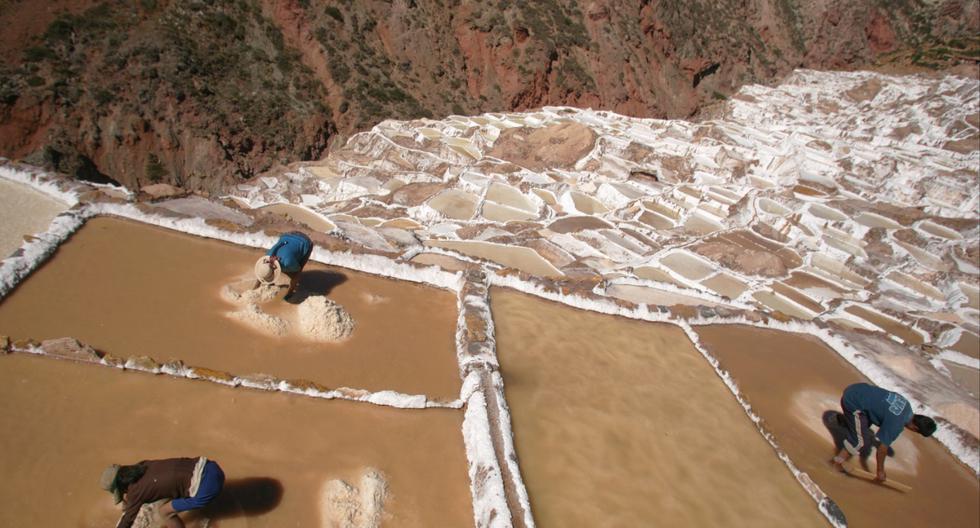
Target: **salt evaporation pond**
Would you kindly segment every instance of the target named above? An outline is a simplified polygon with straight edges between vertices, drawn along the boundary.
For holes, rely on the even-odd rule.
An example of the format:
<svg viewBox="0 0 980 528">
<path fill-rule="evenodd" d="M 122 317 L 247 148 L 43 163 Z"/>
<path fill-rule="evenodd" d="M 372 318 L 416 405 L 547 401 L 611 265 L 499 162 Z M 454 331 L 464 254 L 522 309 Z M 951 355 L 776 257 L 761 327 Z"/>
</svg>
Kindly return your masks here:
<svg viewBox="0 0 980 528">
<path fill-rule="evenodd" d="M 499 357 L 513 423 L 516 448 L 538 526 L 646 526 L 654 523 L 665 526 L 786 526 L 789 518 L 794 526 L 827 526 L 813 501 L 776 456 L 716 374 L 679 327 L 635 321 L 573 309 L 506 290 L 493 289 L 491 299 Z"/>
<path fill-rule="evenodd" d="M 896 455 L 885 462 L 888 477 L 912 486 L 913 490 L 906 494 L 837 473 L 828 462 L 836 454 L 831 435 L 823 424 L 822 416 L 825 411 L 840 411 L 839 400 L 844 388 L 854 382 L 868 381 L 831 349 L 812 336 L 735 325 L 717 325 L 695 328 L 706 349 L 720 361 L 721 368 L 729 372 L 756 413 L 764 417 L 766 426 L 794 463 L 811 477 L 843 510 L 851 527 L 878 526 L 912 527 L 933 526 L 975 528 L 980 522 L 980 487 L 974 474 L 955 460 L 938 441 L 905 431 L 894 444 Z M 868 463 L 874 472 L 875 462 L 873 453 Z"/>
<path fill-rule="evenodd" d="M 351 338 L 339 343 L 316 343 L 295 335 L 279 337 L 262 334 L 223 315 L 238 308 L 219 296 L 220 287 L 250 271 L 262 251 L 192 236 L 129 221 L 103 217 L 91 220 L 58 249 L 54 257 L 26 280 L 0 304 L 0 333 L 16 339 L 74 337 L 100 350 L 119 356 L 149 356 L 159 361 L 180 359 L 189 364 L 241 375 L 253 373 L 310 380 L 331 387 L 348 387 L 371 390 L 390 390 L 452 400 L 458 397 L 460 382 L 455 354 L 456 296 L 449 292 L 310 263 L 303 274 L 300 293 L 323 294 L 344 307 L 357 323 Z M 276 299 L 268 310 L 274 315 L 287 316 L 297 306 Z"/>
<path fill-rule="evenodd" d="M 47 196 L 26 186 L 0 178 L 0 211 L 2 211 L 2 225 L 0 225 L 0 259 L 5 258 L 20 247 L 24 241 L 24 236 L 39 233 L 46 231 L 53 218 L 68 208 L 65 204 Z"/>
<path fill-rule="evenodd" d="M 356 487 L 365 468 L 377 468 L 387 481 L 388 495 L 384 503 L 386 525 L 420 527 L 473 525 L 464 448 L 460 436 L 462 412 L 446 409 L 406 411 L 367 404 L 313 399 L 299 396 L 225 387 L 212 383 L 125 372 L 107 368 L 17 354 L 0 357 L 0 424 L 5 432 L 0 438 L 0 526 L 114 526 L 119 514 L 108 495 L 96 485 L 101 470 L 110 463 L 134 463 L 142 459 L 205 455 L 221 463 L 226 475 L 225 489 L 213 505 L 188 517 L 188 528 L 202 528 L 201 516 L 212 518 L 208 526 L 270 528 L 287 526 L 326 527 L 323 496 L 326 482 L 340 478 Z"/>
</svg>

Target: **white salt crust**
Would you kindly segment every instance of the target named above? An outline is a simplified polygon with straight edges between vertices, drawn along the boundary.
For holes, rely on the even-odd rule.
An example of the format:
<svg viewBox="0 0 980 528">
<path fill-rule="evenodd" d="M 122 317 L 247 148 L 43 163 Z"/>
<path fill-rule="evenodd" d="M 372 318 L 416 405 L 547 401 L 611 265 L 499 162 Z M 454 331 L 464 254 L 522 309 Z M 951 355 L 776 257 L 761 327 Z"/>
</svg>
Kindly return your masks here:
<svg viewBox="0 0 980 528">
<path fill-rule="evenodd" d="M 373 468 L 365 468 L 355 486 L 341 479 L 326 480 L 321 487 L 320 500 L 321 524 L 322 528 L 379 528 L 384 517 L 384 505 L 389 493 L 386 480 L 381 472 Z"/>
<path fill-rule="evenodd" d="M 339 304 L 323 296 L 310 296 L 301 302 L 298 309 L 299 315 L 299 331 L 303 336 L 317 341 L 328 342 L 336 342 L 346 339 L 354 330 L 355 322 L 348 312 Z"/>
<path fill-rule="evenodd" d="M 497 528 L 508 528 L 512 526 L 512 515 L 507 504 L 502 473 L 497 461 L 490 429 L 486 400 L 482 391 L 476 389 L 466 401 L 465 413 L 462 430 L 469 466 L 468 470 L 473 501 L 474 519 L 476 527 Z M 472 372 L 469 376 L 479 376 L 478 372 Z"/>
<path fill-rule="evenodd" d="M 260 307 L 254 303 L 247 303 L 241 309 L 234 311 L 226 312 L 226 316 L 243 324 L 261 333 L 275 337 L 281 337 L 287 335 L 290 330 L 290 326 L 288 322 L 280 318 L 262 311 Z"/>
<path fill-rule="evenodd" d="M 424 395 L 415 395 L 386 390 L 374 392 L 361 389 L 343 387 L 323 390 L 315 388 L 293 385 L 290 381 L 269 377 L 257 379 L 253 377 L 244 377 L 233 375 L 227 379 L 212 377 L 205 377 L 196 372 L 194 367 L 184 365 L 180 363 L 167 363 L 149 367 L 138 358 L 130 356 L 122 365 L 111 363 L 103 359 L 95 364 L 107 367 L 209 382 L 234 387 L 289 393 L 313 398 L 346 400 L 356 402 L 364 402 L 383 406 L 406 409 L 444 408 L 461 409 L 464 404 L 462 400 L 441 401 L 430 400 Z M 14 348 L 13 352 L 28 353 L 58 360 L 65 360 L 66 358 L 49 354 L 38 345 L 22 348 Z"/>
</svg>

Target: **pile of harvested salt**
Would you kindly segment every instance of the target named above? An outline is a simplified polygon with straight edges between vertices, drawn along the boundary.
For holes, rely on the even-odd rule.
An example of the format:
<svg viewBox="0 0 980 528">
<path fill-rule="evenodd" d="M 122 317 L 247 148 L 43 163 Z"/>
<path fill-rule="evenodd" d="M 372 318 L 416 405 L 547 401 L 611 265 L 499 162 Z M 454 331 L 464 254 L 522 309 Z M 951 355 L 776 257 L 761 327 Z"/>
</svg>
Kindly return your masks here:
<svg viewBox="0 0 980 528">
<path fill-rule="evenodd" d="M 309 296 L 299 306 L 299 328 L 305 337 L 320 341 L 338 341 L 346 338 L 352 333 L 355 325 L 353 318 L 343 307 L 323 296 Z"/>
<path fill-rule="evenodd" d="M 245 324 L 257 330 L 270 335 L 277 336 L 285 336 L 288 332 L 289 326 L 287 322 L 280 318 L 262 311 L 255 303 L 248 304 L 241 309 L 237 311 L 226 313 L 229 317 Z"/>
<path fill-rule="evenodd" d="M 159 508 L 169 499 L 161 499 L 151 503 L 146 503 L 142 505 L 133 522 L 132 528 L 165 528 L 164 518 L 159 513 Z"/>
<path fill-rule="evenodd" d="M 376 528 L 380 526 L 384 513 L 384 504 L 387 494 L 387 486 L 383 475 L 377 470 L 369 468 L 361 475 L 359 486 L 355 487 L 340 479 L 330 480 L 324 483 L 321 493 L 321 525 L 325 527 L 338 528 Z"/>
<path fill-rule="evenodd" d="M 221 290 L 221 294 L 222 298 L 229 302 L 236 304 L 260 304 L 273 300 L 281 290 L 276 284 L 261 284 L 257 287 L 253 289 L 254 279 L 246 279 L 225 285 Z"/>
</svg>

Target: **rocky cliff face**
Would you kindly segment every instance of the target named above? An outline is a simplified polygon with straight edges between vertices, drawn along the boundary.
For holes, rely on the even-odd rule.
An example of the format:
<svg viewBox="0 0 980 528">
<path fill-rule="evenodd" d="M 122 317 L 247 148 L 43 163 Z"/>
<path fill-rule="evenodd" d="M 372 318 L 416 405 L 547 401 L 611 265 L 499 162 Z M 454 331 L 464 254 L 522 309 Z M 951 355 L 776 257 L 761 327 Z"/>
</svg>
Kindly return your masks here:
<svg viewBox="0 0 980 528">
<path fill-rule="evenodd" d="M 978 1 L 882 2 L 870 0 L 695 0 L 688 2 L 575 0 L 466 2 L 456 0 L 278 1 L 142 0 L 138 3 L 61 0 L 54 2 L 10 2 L 0 8 L 0 24 L 8 28 L 0 38 L 0 155 L 25 159 L 88 179 L 111 178 L 133 187 L 161 181 L 212 191 L 288 162 L 320 158 L 330 142 L 390 118 L 401 119 L 527 109 L 548 105 L 588 106 L 636 116 L 690 117 L 706 102 L 723 99 L 745 83 L 770 81 L 797 67 L 852 69 L 885 62 L 934 68 L 978 60 Z"/>
</svg>

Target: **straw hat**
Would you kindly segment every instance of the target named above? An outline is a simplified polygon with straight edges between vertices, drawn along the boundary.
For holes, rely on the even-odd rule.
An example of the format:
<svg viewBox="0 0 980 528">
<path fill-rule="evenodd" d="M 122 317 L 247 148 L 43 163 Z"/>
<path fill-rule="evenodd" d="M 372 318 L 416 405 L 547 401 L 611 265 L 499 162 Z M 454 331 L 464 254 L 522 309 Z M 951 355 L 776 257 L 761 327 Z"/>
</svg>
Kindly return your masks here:
<svg viewBox="0 0 980 528">
<path fill-rule="evenodd" d="M 254 272 L 257 279 L 264 284 L 273 284 L 279 279 L 281 272 L 281 267 L 277 260 L 273 260 L 268 256 L 264 256 L 256 261 Z"/>
<path fill-rule="evenodd" d="M 118 464 L 112 464 L 104 470 L 100 478 L 100 484 L 101 488 L 108 492 L 112 493 L 114 501 L 117 504 L 122 501 L 122 494 L 118 488 L 116 480 L 120 467 Z"/>
</svg>

